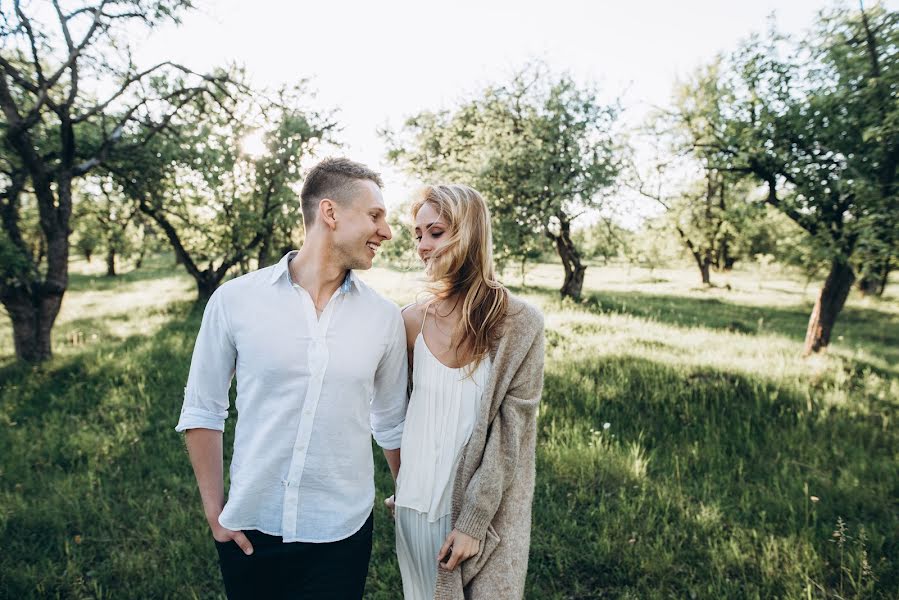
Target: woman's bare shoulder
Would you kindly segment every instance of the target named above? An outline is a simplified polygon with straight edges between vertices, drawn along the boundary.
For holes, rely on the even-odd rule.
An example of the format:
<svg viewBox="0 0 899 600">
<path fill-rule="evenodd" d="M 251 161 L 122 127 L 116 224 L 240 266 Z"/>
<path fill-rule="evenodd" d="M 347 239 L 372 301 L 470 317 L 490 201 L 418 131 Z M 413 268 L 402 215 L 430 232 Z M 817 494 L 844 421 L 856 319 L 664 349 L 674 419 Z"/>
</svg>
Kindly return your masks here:
<svg viewBox="0 0 899 600">
<path fill-rule="evenodd" d="M 405 327 L 407 340 L 407 344 L 410 348 L 414 345 L 414 341 L 421 329 L 424 316 L 427 304 L 422 302 L 417 302 L 408 305 L 402 308 L 402 315 Z"/>
</svg>

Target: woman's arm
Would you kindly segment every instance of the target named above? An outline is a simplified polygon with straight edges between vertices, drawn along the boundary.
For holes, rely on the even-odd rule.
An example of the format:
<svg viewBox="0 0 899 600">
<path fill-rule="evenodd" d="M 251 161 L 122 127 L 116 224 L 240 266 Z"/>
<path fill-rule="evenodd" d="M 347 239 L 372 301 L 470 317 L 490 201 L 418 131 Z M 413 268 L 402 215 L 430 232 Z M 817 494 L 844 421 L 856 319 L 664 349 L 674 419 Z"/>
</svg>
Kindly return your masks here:
<svg viewBox="0 0 899 600">
<path fill-rule="evenodd" d="M 513 480 L 521 461 L 522 439 L 527 432 L 536 426 L 536 413 L 542 393 L 543 381 L 544 341 L 542 316 L 537 316 L 541 321 L 539 330 L 530 346 L 526 356 L 514 377 L 496 415 L 491 423 L 481 461 L 465 490 L 460 513 L 454 525 L 455 529 L 478 540 L 485 540 L 487 527 L 499 508 L 503 495 Z"/>
</svg>

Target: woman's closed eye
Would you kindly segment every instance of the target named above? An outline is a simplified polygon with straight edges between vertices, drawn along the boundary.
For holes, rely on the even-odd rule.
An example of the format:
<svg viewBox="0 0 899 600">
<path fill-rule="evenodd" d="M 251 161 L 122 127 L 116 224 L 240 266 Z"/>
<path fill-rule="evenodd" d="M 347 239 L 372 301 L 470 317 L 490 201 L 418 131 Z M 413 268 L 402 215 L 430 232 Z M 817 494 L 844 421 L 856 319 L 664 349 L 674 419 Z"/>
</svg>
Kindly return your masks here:
<svg viewBox="0 0 899 600">
<path fill-rule="evenodd" d="M 446 232 L 442 231 L 432 232 L 434 231 L 430 232 L 429 232 L 431 237 L 436 239 L 440 237 Z M 419 242 L 423 239 L 423 235 L 421 234 L 416 234 L 414 237 L 415 240 Z"/>
</svg>

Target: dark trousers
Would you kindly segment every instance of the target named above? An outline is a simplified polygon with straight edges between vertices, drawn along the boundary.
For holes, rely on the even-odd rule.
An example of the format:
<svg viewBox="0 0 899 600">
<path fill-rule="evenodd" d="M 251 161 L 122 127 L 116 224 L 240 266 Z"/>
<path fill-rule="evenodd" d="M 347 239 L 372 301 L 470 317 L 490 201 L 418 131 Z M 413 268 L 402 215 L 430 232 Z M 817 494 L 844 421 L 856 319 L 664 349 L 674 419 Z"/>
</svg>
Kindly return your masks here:
<svg viewBox="0 0 899 600">
<path fill-rule="evenodd" d="M 370 516 L 360 530 L 348 538 L 336 542 L 326 543 L 283 542 L 281 536 L 272 536 L 253 530 L 244 531 L 253 546 L 253 554 L 248 556 L 233 542 L 215 542 L 228 600 L 257 599 L 314 599 L 357 600 L 362 598 L 372 547 L 373 515 Z"/>
</svg>

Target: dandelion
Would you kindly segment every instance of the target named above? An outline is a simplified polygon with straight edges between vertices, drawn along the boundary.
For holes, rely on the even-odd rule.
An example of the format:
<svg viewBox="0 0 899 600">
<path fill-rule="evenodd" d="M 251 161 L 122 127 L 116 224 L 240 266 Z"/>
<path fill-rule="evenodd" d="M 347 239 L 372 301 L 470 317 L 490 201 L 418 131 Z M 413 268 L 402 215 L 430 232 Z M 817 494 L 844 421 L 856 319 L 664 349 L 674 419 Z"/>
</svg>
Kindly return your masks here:
<svg viewBox="0 0 899 600">
<path fill-rule="evenodd" d="M 604 430 L 608 430 L 611 426 L 612 425 L 608 422 L 604 422 L 603 424 L 603 428 Z"/>
<path fill-rule="evenodd" d="M 816 503 L 820 501 L 820 498 L 816 496 L 813 495 L 809 497 L 812 503 Z"/>
</svg>

